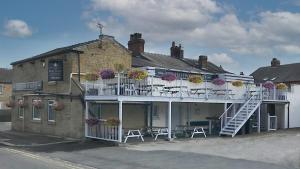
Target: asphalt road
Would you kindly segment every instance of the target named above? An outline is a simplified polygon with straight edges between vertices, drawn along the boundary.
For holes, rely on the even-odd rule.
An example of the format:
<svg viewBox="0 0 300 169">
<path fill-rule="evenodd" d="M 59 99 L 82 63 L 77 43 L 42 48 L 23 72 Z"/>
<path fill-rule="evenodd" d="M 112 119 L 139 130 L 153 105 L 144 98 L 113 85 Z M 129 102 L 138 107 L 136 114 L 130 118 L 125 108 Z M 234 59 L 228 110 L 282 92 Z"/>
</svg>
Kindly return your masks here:
<svg viewBox="0 0 300 169">
<path fill-rule="evenodd" d="M 89 167 L 83 166 L 58 159 L 50 158 L 39 155 L 32 153 L 18 150 L 2 147 L 0 147 L 0 168 L 3 169 L 83 169 L 87 168 L 89 169 Z"/>
<path fill-rule="evenodd" d="M 294 169 L 267 163 L 237 159 L 231 159 L 222 157 L 207 155 L 174 151 L 143 151 L 129 150 L 123 147 L 101 147 L 85 145 L 78 145 L 78 143 L 71 143 L 73 144 L 53 145 L 30 149 L 32 148 L 13 149 L 6 147 L 0 147 L 0 168 L 3 169 L 93 169 L 97 168 L 102 169 L 181 169 L 191 168 L 204 169 L 242 169 Z"/>
</svg>

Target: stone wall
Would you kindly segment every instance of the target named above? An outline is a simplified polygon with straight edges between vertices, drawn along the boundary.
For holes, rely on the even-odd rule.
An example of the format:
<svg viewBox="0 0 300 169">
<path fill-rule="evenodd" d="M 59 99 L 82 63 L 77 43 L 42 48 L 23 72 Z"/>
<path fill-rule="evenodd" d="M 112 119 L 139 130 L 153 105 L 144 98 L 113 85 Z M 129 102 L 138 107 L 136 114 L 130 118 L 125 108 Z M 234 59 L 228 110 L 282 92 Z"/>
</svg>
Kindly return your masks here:
<svg viewBox="0 0 300 169">
<path fill-rule="evenodd" d="M 6 107 L 6 104 L 9 100 L 12 94 L 12 85 L 10 84 L 0 84 L 1 85 L 3 85 L 3 93 L 0 94 L 0 109 L 8 109 L 10 108 Z"/>
<path fill-rule="evenodd" d="M 13 97 L 15 101 L 24 98 L 28 105 L 28 106 L 24 108 L 24 118 L 20 118 L 18 114 L 18 105 L 15 106 L 12 111 L 12 130 L 25 131 L 65 137 L 80 138 L 84 138 L 84 123 L 85 125 L 83 96 L 78 88 L 70 78 L 72 74 L 78 73 L 78 54 L 71 52 L 64 53 L 15 65 L 13 67 L 13 84 L 20 83 L 38 81 L 43 81 L 43 85 L 42 96 L 32 91 L 13 91 Z M 115 41 L 112 37 L 103 36 L 101 46 L 97 40 L 83 45 L 76 49 L 84 52 L 80 56 L 80 73 L 98 72 L 100 70 L 104 68 L 110 68 L 114 69 L 116 64 L 121 64 L 126 68 L 131 68 L 131 53 L 125 48 Z M 53 82 L 48 82 L 48 61 L 52 59 L 58 59 L 63 60 L 64 68 L 63 81 Z M 58 100 L 64 103 L 65 107 L 63 111 L 56 111 L 55 122 L 49 122 L 48 117 L 47 100 Z M 36 98 L 42 98 L 44 107 L 40 109 L 41 113 L 41 120 L 33 120 L 32 115 L 32 100 Z M 79 83 L 76 75 L 73 78 Z"/>
</svg>

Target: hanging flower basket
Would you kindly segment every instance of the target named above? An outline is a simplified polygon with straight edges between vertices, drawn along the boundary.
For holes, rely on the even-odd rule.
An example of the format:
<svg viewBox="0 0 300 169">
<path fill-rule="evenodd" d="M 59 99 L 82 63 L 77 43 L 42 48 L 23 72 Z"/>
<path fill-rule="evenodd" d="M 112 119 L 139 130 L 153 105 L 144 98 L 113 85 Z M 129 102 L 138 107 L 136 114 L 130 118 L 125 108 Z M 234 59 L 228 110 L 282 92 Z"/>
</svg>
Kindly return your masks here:
<svg viewBox="0 0 300 169">
<path fill-rule="evenodd" d="M 85 75 L 85 79 L 88 81 L 97 81 L 99 79 L 99 75 L 97 74 L 91 73 L 89 73 Z"/>
<path fill-rule="evenodd" d="M 203 81 L 203 77 L 198 75 L 193 75 L 188 78 L 189 82 L 196 83 L 197 84 L 201 84 Z"/>
<path fill-rule="evenodd" d="M 148 77 L 148 72 L 144 70 L 136 69 L 137 70 L 132 70 L 128 72 L 128 76 L 130 79 L 139 80 L 143 80 Z"/>
<path fill-rule="evenodd" d="M 117 126 L 121 123 L 120 122 L 119 120 L 114 118 L 109 118 L 111 119 L 106 120 L 106 124 L 110 126 Z"/>
<path fill-rule="evenodd" d="M 161 78 L 163 80 L 170 82 L 176 80 L 176 75 L 173 73 L 168 72 L 168 73 L 163 74 Z"/>
<path fill-rule="evenodd" d="M 39 109 L 43 107 L 43 103 L 41 99 L 35 99 L 37 100 L 33 100 L 32 104 L 35 108 Z"/>
<path fill-rule="evenodd" d="M 22 99 L 18 101 L 18 106 L 21 108 L 25 108 L 27 105 L 23 99 Z"/>
<path fill-rule="evenodd" d="M 15 106 L 15 102 L 13 100 L 9 100 L 6 104 L 6 107 L 13 108 Z"/>
<path fill-rule="evenodd" d="M 288 88 L 288 86 L 284 83 L 280 83 L 276 85 L 276 89 L 281 90 L 287 90 Z"/>
<path fill-rule="evenodd" d="M 242 87 L 244 84 L 244 82 L 239 80 L 237 81 L 233 81 L 232 84 L 233 86 L 238 87 Z"/>
<path fill-rule="evenodd" d="M 62 102 L 56 101 L 55 100 L 53 104 L 54 110 L 59 111 L 63 110 L 64 108 L 64 103 Z"/>
<path fill-rule="evenodd" d="M 113 70 L 111 69 L 105 69 L 101 71 L 100 70 L 100 75 L 102 79 L 111 79 L 115 78 L 115 74 Z"/>
<path fill-rule="evenodd" d="M 225 84 L 225 80 L 224 80 L 220 78 L 217 78 L 213 79 L 212 83 L 215 85 L 220 86 L 224 85 Z"/>
<path fill-rule="evenodd" d="M 274 84 L 272 81 L 268 81 L 264 83 L 263 86 L 265 88 L 270 90 L 274 88 L 275 85 Z"/>
<path fill-rule="evenodd" d="M 91 119 L 86 119 L 86 121 L 87 125 L 91 127 L 92 126 L 99 124 L 99 119 L 95 118 L 89 118 Z"/>
</svg>

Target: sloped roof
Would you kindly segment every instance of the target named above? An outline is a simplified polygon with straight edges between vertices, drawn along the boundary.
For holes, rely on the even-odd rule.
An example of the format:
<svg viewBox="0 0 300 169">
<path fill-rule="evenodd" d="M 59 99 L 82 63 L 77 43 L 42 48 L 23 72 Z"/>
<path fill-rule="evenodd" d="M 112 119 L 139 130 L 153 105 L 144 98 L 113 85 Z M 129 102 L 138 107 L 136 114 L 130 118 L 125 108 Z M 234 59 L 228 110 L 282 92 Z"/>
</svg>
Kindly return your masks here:
<svg viewBox="0 0 300 169">
<path fill-rule="evenodd" d="M 258 69 L 251 74 L 251 76 L 253 76 L 256 83 L 262 83 L 266 81 L 272 81 L 276 83 L 285 82 L 285 83 L 296 82 L 300 82 L 300 63 L 296 63 L 292 64 L 281 65 L 274 67 L 270 66 L 266 67 L 262 67 Z"/>
<path fill-rule="evenodd" d="M 98 39 L 94 39 L 96 40 L 93 40 L 85 42 L 72 45 L 64 47 L 58 48 L 55 49 L 38 55 L 28 58 L 11 63 L 11 65 L 21 64 L 22 63 L 31 61 L 44 58 L 45 57 L 47 57 L 63 53 L 70 52 L 78 52 L 80 53 L 82 51 L 75 49 L 81 46 L 87 45 L 96 42 L 100 40 Z M 99 37 L 101 38 L 99 39 L 103 38 L 110 39 L 117 43 L 119 45 L 123 48 L 127 50 L 129 50 L 117 41 L 115 40 L 113 36 L 103 35 Z"/>
<path fill-rule="evenodd" d="M 218 73 L 228 73 L 228 72 L 210 62 L 208 64 L 208 69 L 200 69 L 198 65 L 198 61 L 197 60 L 189 59 L 180 59 L 174 58 L 168 55 L 158 54 L 154 53 L 150 53 L 144 52 L 137 56 L 133 56 L 132 61 L 132 66 L 135 67 L 143 67 L 147 66 L 164 68 L 171 69 L 175 69 L 187 71 L 201 72 Z"/>
<path fill-rule="evenodd" d="M 1 68 L 0 69 L 0 83 L 12 83 L 12 71 L 11 69 Z"/>
</svg>

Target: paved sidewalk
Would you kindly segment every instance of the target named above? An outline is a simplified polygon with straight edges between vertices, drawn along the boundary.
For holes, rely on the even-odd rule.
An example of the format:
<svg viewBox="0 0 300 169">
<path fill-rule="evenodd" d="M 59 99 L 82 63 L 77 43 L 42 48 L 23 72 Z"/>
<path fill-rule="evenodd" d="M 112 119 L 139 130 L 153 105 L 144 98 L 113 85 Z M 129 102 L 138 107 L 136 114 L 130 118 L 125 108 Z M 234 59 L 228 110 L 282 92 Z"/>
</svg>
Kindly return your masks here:
<svg viewBox="0 0 300 169">
<path fill-rule="evenodd" d="M 33 133 L 24 132 L 6 131 L 0 131 L 0 144 L 8 146 L 22 147 L 35 146 L 49 145 L 53 144 L 68 143 L 73 142 L 77 142 L 80 140 L 62 138 L 58 137 L 41 135 Z"/>
</svg>

